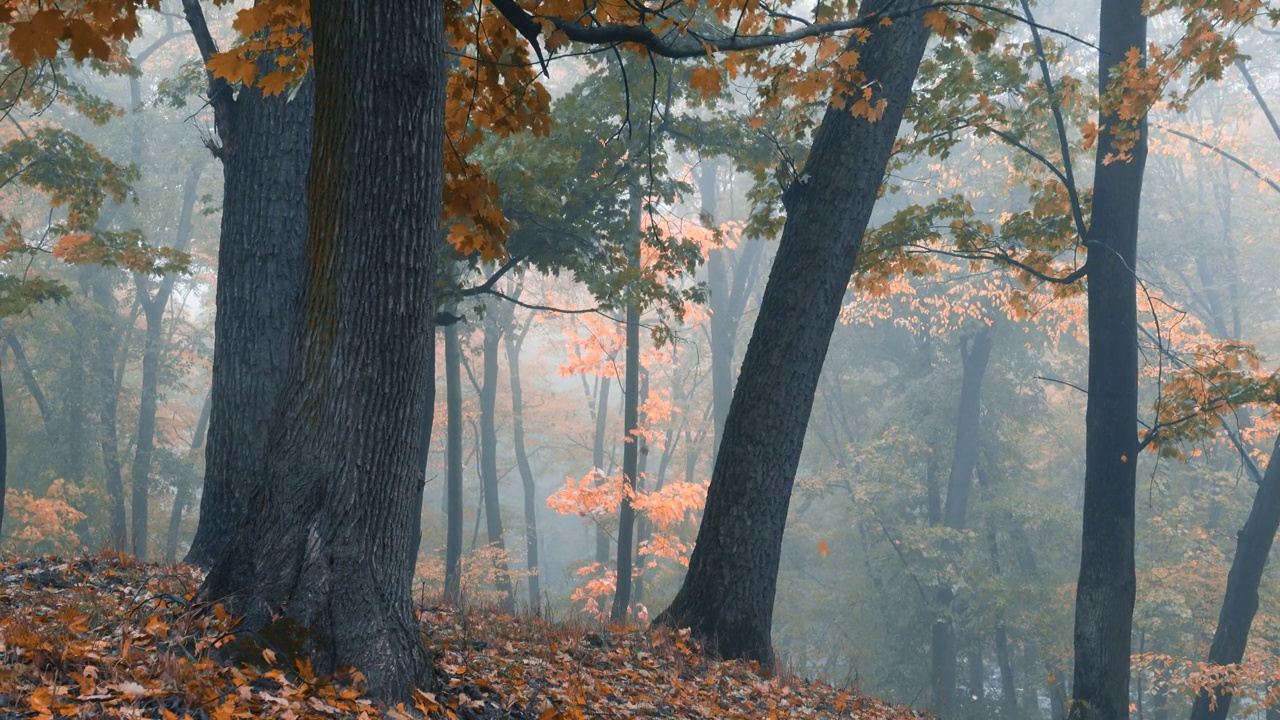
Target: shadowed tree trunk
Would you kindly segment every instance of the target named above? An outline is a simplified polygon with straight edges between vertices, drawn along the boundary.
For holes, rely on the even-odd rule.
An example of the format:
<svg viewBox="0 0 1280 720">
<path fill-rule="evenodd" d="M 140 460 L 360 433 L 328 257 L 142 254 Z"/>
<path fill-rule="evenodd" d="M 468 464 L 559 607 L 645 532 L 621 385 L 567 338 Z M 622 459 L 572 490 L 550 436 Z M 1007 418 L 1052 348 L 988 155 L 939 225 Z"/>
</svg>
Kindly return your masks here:
<svg viewBox="0 0 1280 720">
<path fill-rule="evenodd" d="M 1216 630 L 1209 650 L 1208 663 L 1218 665 L 1238 664 L 1243 658 L 1252 624 L 1259 605 L 1259 587 L 1280 522 L 1280 438 L 1277 438 L 1265 472 L 1259 484 L 1247 519 L 1242 529 L 1236 533 L 1237 547 L 1230 571 Z M 1210 708 L 1211 697 L 1209 691 L 1201 691 L 1194 701 L 1189 720 L 1226 720 L 1232 699 L 1230 688 L 1218 688 L 1214 710 Z"/>
<path fill-rule="evenodd" d="M 997 661 L 999 665 L 1002 695 L 1001 700 L 1002 716 L 1007 720 L 1018 720 L 1017 688 L 1011 652 L 1007 636 L 1005 624 L 1002 620 L 996 626 L 994 638 Z"/>
<path fill-rule="evenodd" d="M 182 518 L 190 499 L 190 495 L 196 470 L 196 454 L 203 448 L 212 404 L 210 396 L 207 394 L 190 445 L 183 474 L 179 481 L 171 513 L 166 540 L 165 559 L 172 563 L 176 558 L 177 547 Z"/>
<path fill-rule="evenodd" d="M 446 597 L 456 605 L 461 599 L 461 560 L 464 524 L 463 509 L 463 429 L 462 414 L 461 349 L 457 324 L 451 323 L 442 328 L 445 344 L 447 432 L 446 445 L 446 518 L 447 527 L 445 559 L 445 577 L 444 592 Z"/>
<path fill-rule="evenodd" d="M 641 441 L 638 435 L 639 405 L 644 401 L 640 396 L 640 316 L 639 299 L 633 296 L 629 300 L 626 310 L 625 351 L 623 484 L 626 491 L 635 492 L 639 479 L 639 452 Z M 611 612 L 611 620 L 616 623 L 625 622 L 630 604 L 634 565 L 635 510 L 630 496 L 624 493 L 620 505 L 617 541 L 616 585 Z M 630 206 L 629 229 L 632 236 L 628 253 L 628 266 L 637 272 L 640 268 L 642 199 L 638 180 L 632 178 L 630 185 Z"/>
<path fill-rule="evenodd" d="M 855 45 L 861 55 L 860 70 L 876 82 L 886 104 L 881 118 L 875 123 L 854 115 L 842 104 L 827 109 L 802 172 L 784 194 L 787 220 L 732 400 L 688 573 L 672 604 L 655 621 L 689 629 L 723 657 L 753 659 L 772 667 L 771 627 L 781 546 L 793 482 L 822 365 L 929 34 L 921 16 L 927 3 L 917 0 L 870 0 L 858 8 L 861 17 L 892 9 L 896 15 L 891 25 L 877 25 L 865 43 Z"/>
<path fill-rule="evenodd" d="M 1103 162 L 1117 150 L 1115 134 L 1104 129 L 1098 137 L 1091 222 L 1086 238 L 1089 361 L 1082 547 L 1075 613 L 1073 698 L 1068 716 L 1075 720 L 1124 720 L 1128 718 L 1132 619 L 1136 584 L 1134 564 L 1135 470 L 1138 449 L 1137 416 L 1137 323 L 1135 263 L 1141 190 L 1146 157 L 1146 119 L 1139 121 L 1137 138 L 1127 162 Z M 1146 22 L 1142 0 L 1112 0 L 1102 3 L 1100 17 L 1099 87 L 1104 91 L 1131 49 L 1146 49 Z M 1120 120 L 1106 115 L 1098 123 L 1101 128 L 1115 127 Z"/>
<path fill-rule="evenodd" d="M 307 227 L 307 179 L 311 150 L 314 101 L 312 80 L 305 81 L 294 96 L 264 97 L 257 88 L 244 88 L 237 93 L 224 81 L 210 79 L 209 95 L 221 146 L 214 151 L 223 164 L 224 190 L 218 257 L 218 275 L 211 389 L 212 405 L 206 447 L 206 467 L 197 530 L 185 561 L 207 568 L 219 558 L 263 476 L 264 454 L 278 395 L 284 384 L 297 325 Z M 186 15 L 205 62 L 216 51 L 197 0 L 182 0 Z"/>
<path fill-rule="evenodd" d="M 496 405 L 497 388 L 499 380 L 499 348 L 504 328 L 498 321 L 496 315 L 500 312 L 491 302 L 486 310 L 482 348 L 482 380 L 479 393 L 480 415 L 480 465 L 488 544 L 499 550 L 497 585 L 503 596 L 503 607 L 509 612 L 513 611 L 515 598 L 506 555 L 505 534 L 501 513 L 497 464 Z"/>
<path fill-rule="evenodd" d="M 412 606 L 412 587 L 423 468 L 417 465 L 425 405 L 433 402 L 434 318 L 436 267 L 441 238 L 445 58 L 442 3 L 437 0 L 314 0 L 311 5 L 316 106 L 312 162 L 308 190 L 308 230 L 299 328 L 267 444 L 265 473 L 226 550 L 214 565 L 201 591 L 204 598 L 232 596 L 232 609 L 245 617 L 236 633 L 249 646 L 287 639 L 291 648 L 302 647 L 320 674 L 351 664 L 367 675 L 371 696 L 395 703 L 433 679 L 428 654 Z M 293 653 L 277 646 L 285 661 Z"/>
</svg>

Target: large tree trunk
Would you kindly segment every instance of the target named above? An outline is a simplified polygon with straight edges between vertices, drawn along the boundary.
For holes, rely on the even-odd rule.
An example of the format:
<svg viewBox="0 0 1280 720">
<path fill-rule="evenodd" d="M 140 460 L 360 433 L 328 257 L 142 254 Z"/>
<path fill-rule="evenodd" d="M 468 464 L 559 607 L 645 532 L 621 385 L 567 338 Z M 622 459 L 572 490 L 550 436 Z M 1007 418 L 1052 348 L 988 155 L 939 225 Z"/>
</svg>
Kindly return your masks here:
<svg viewBox="0 0 1280 720">
<path fill-rule="evenodd" d="M 1000 621 L 996 626 L 994 636 L 996 655 L 1000 673 L 1001 685 L 1001 699 L 1002 717 L 1006 720 L 1017 720 L 1018 716 L 1017 689 L 1011 651 L 1004 622 Z"/>
<path fill-rule="evenodd" d="M 461 346 L 456 322 L 443 327 L 445 346 L 446 403 L 447 421 L 446 454 L 446 538 L 444 595 L 456 605 L 461 599 L 461 561 L 463 538 L 463 434 L 461 368 Z"/>
<path fill-rule="evenodd" d="M 1277 438 L 1265 474 L 1256 492 L 1246 524 L 1237 534 L 1237 548 L 1229 574 L 1217 627 L 1209 651 L 1208 662 L 1217 665 L 1238 664 L 1243 658 L 1252 624 L 1259 605 L 1259 587 L 1280 522 L 1280 438 Z M 1210 710 L 1211 695 L 1204 690 L 1195 698 L 1190 720 L 1225 720 L 1233 697 L 1228 688 L 1219 688 L 1216 693 L 1215 708 Z"/>
<path fill-rule="evenodd" d="M 641 440 L 638 434 L 638 411 L 641 401 L 639 384 L 640 368 L 640 318 L 639 299 L 633 296 L 629 300 L 626 310 L 625 349 L 623 479 L 624 493 L 620 504 L 615 585 L 615 593 L 611 610 L 611 621 L 617 623 L 625 622 L 630 604 L 633 579 L 634 560 L 635 511 L 630 494 L 637 489 L 639 474 L 639 451 Z M 640 267 L 642 199 L 638 180 L 633 178 L 630 184 L 630 240 L 628 252 L 628 266 L 638 273 Z"/>
<path fill-rule="evenodd" d="M 891 25 L 877 25 L 866 42 L 855 46 L 861 54 L 860 70 L 877 83 L 887 106 L 876 123 L 853 115 L 843 105 L 828 107 L 803 170 L 783 196 L 788 217 L 731 404 L 688 573 L 671 606 L 655 622 L 689 628 L 724 657 L 753 659 L 772 666 L 771 626 L 781 546 L 793 482 L 822 365 L 929 34 L 922 18 L 925 1 L 871 0 L 859 9 L 863 17 L 892 8 L 896 16 Z"/>
<path fill-rule="evenodd" d="M 424 404 L 433 402 L 435 278 L 441 231 L 445 57 L 442 4 L 439 0 L 313 0 L 311 7 L 317 105 L 309 189 L 305 284 L 297 341 L 268 440 L 266 474 L 225 552 L 208 575 L 202 592 L 205 597 L 233 596 L 234 611 L 245 616 L 237 635 L 267 642 L 282 636 L 305 648 L 321 674 L 349 664 L 365 672 L 373 697 L 398 702 L 432 679 L 429 658 L 412 606 L 412 581 L 421 508 L 415 506 L 425 476 L 418 460 Z"/>
<path fill-rule="evenodd" d="M 1129 161 L 1105 162 L 1104 158 L 1117 151 L 1115 134 L 1105 129 L 1099 134 L 1091 222 L 1088 234 L 1087 287 L 1089 334 L 1089 376 L 1086 418 L 1086 460 L 1081 561 L 1076 600 L 1073 698 L 1069 715 L 1074 720 L 1123 720 L 1128 719 L 1132 617 L 1136 585 L 1134 561 L 1135 471 L 1138 450 L 1137 423 L 1137 323 L 1135 263 L 1141 189 L 1146 156 L 1146 123 L 1142 119 Z M 1099 87 L 1104 91 L 1131 49 L 1146 49 L 1146 22 L 1142 0 L 1109 0 L 1101 5 Z M 1121 121 L 1115 116 L 1100 117 L 1099 127 L 1115 126 Z"/>
<path fill-rule="evenodd" d="M 216 151 L 223 163 L 224 193 L 218 260 L 215 331 L 211 388 L 212 406 L 206 449 L 206 468 L 198 524 L 186 561 L 207 568 L 219 558 L 262 477 L 265 448 L 279 391 L 284 385 L 298 319 L 297 308 L 303 277 L 307 214 L 307 173 L 311 152 L 314 100 L 312 82 L 308 79 L 293 97 L 265 97 L 255 88 L 244 88 L 233 99 L 232 90 L 225 82 L 213 81 L 209 90 L 222 146 Z M 188 20 L 198 40 L 207 35 L 198 0 L 184 0 Z M 201 50 L 208 60 L 208 47 L 202 43 Z"/>
<path fill-rule="evenodd" d="M 187 455 L 186 466 L 178 484 L 168 526 L 165 555 L 166 561 L 171 562 L 175 560 L 182 519 L 189 501 L 193 483 L 195 479 L 197 454 L 203 448 L 212 404 L 210 395 L 206 395 Z"/>
<path fill-rule="evenodd" d="M 491 305 L 486 312 L 482 350 L 482 380 L 479 393 L 480 415 L 480 465 L 488 544 L 498 549 L 497 585 L 503 596 L 503 607 L 509 612 L 514 611 L 514 593 L 505 551 L 505 533 L 501 513 L 497 464 L 496 405 L 497 388 L 499 380 L 499 349 L 504 327 L 499 324 L 495 316 L 499 311 Z"/>
<path fill-rule="evenodd" d="M 523 488 L 526 549 L 526 566 L 528 573 L 528 591 L 530 608 L 535 614 L 540 612 L 541 600 L 538 555 L 537 504 L 536 482 L 525 444 L 523 408 L 523 396 L 519 358 L 522 344 L 530 326 L 532 316 L 517 335 L 514 327 L 509 327 L 504 337 L 509 369 L 513 424 L 513 444 Z"/>
</svg>

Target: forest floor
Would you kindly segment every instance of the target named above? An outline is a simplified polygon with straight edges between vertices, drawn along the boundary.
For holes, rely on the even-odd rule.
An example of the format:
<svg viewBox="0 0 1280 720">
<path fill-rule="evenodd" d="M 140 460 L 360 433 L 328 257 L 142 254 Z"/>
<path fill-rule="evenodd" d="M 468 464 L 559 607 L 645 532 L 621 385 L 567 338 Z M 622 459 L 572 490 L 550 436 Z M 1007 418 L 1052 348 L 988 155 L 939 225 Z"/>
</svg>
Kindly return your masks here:
<svg viewBox="0 0 1280 720">
<path fill-rule="evenodd" d="M 419 691 L 413 706 L 381 707 L 362 696 L 363 676 L 351 670 L 320 678 L 306 662 L 289 662 L 277 652 L 260 651 L 252 663 L 231 664 L 227 650 L 235 646 L 234 621 L 220 606 L 196 612 L 191 603 L 202 576 L 189 566 L 137 564 L 124 557 L 104 555 L 76 560 L 45 558 L 0 561 L 0 720 L 67 717 L 226 720 L 246 718 L 403 718 L 422 715 L 467 720 L 478 718 L 850 718 L 858 720 L 908 720 L 924 716 L 828 684 L 791 677 L 764 677 L 748 664 L 708 659 L 684 634 L 601 627 L 477 609 L 465 612 L 429 605 L 419 609 L 442 682 L 433 693 Z"/>
</svg>

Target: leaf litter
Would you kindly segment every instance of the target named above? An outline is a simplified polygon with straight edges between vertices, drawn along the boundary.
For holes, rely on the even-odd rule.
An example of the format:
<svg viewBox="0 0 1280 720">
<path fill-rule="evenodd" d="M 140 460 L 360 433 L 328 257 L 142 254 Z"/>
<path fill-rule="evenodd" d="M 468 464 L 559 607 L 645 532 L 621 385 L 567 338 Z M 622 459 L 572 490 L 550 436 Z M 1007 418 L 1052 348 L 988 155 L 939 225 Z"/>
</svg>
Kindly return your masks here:
<svg viewBox="0 0 1280 720">
<path fill-rule="evenodd" d="M 530 615 L 511 616 L 489 608 L 462 610 L 426 604 L 418 612 L 438 673 L 438 686 L 417 692 L 413 703 L 388 707 L 363 696 L 365 677 L 352 668 L 340 668 L 333 675 L 320 675 L 305 662 L 285 663 L 270 649 L 262 651 L 261 662 L 232 664 L 224 651 L 234 639 L 236 621 L 220 606 L 198 606 L 192 603 L 202 578 L 200 570 L 186 565 L 148 565 L 111 553 L 75 560 L 47 557 L 0 562 L 0 720 L 72 718 L 160 718 L 164 720 L 232 720 L 275 717 L 281 720 L 411 718 L 578 720 L 588 718 L 791 718 L 875 720 L 915 720 L 926 716 L 824 683 L 782 675 L 768 676 L 752 663 L 711 659 L 686 632 L 603 626 L 582 621 L 554 621 Z"/>
</svg>

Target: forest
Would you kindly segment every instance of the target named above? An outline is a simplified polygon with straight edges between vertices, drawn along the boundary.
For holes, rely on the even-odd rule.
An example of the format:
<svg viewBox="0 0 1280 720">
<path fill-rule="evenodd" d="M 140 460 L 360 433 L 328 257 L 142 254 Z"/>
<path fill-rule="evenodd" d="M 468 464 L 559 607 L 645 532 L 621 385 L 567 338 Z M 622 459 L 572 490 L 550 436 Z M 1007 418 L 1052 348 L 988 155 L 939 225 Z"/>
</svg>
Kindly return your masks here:
<svg viewBox="0 0 1280 720">
<path fill-rule="evenodd" d="M 1280 720 L 1280 287 L 1275 271 L 1280 230 L 1280 6 L 1266 0 L 849 0 L 0 0 L 0 718 L 855 718 L 859 720 Z"/>
</svg>

